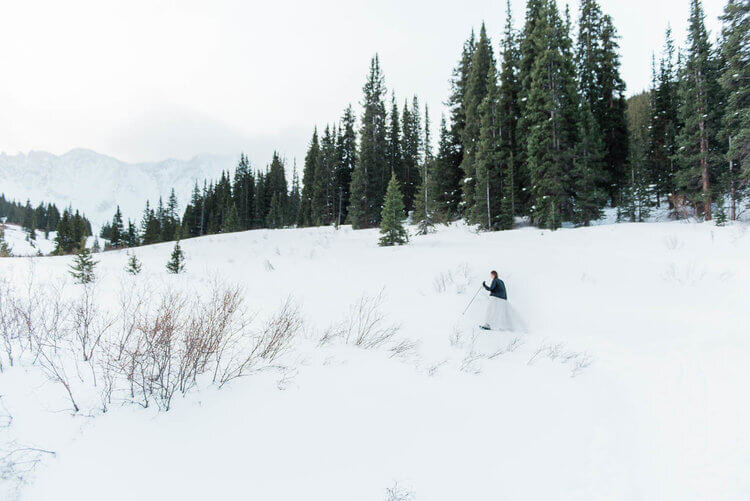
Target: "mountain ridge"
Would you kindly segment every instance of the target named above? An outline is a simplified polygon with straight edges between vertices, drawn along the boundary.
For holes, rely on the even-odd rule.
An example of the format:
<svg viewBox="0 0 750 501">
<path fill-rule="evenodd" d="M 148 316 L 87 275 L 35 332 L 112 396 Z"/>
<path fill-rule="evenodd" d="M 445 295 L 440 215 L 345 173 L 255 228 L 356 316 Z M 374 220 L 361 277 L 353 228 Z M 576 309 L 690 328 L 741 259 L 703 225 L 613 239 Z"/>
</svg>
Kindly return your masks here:
<svg viewBox="0 0 750 501">
<path fill-rule="evenodd" d="M 139 221 L 147 199 L 156 204 L 159 197 L 166 199 L 174 187 L 181 211 L 187 203 L 195 182 L 202 183 L 204 179 L 217 178 L 223 170 L 231 170 L 236 160 L 232 156 L 209 154 L 199 154 L 187 160 L 172 158 L 159 161 L 137 162 L 125 162 L 114 157 L 84 148 L 76 148 L 60 155 L 41 150 L 31 150 L 26 153 L 9 154 L 0 152 L 0 192 L 8 198 L 24 201 L 28 199 L 35 205 L 41 202 L 54 203 L 61 208 L 70 205 L 84 212 L 96 227 L 111 219 L 118 204 L 125 217 Z"/>
</svg>

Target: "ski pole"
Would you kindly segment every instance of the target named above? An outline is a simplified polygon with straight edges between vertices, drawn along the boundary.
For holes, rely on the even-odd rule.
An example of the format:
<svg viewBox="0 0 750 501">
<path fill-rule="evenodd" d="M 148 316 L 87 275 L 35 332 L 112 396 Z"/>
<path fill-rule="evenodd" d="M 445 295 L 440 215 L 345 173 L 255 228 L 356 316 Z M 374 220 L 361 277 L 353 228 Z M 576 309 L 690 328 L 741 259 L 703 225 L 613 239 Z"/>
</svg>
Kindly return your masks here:
<svg viewBox="0 0 750 501">
<path fill-rule="evenodd" d="M 479 293 L 483 287 L 481 285 L 463 312 L 462 315 L 464 315 Z"/>
</svg>

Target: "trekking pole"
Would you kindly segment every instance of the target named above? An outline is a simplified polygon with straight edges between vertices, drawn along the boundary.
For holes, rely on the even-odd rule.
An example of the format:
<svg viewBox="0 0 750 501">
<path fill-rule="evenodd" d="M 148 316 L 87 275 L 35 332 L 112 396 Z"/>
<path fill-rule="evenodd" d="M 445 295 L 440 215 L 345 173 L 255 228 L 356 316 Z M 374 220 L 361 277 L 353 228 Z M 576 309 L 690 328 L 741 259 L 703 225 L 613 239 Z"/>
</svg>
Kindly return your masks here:
<svg viewBox="0 0 750 501">
<path fill-rule="evenodd" d="M 481 285 L 463 312 L 462 315 L 464 315 L 477 296 L 483 287 Z"/>
</svg>

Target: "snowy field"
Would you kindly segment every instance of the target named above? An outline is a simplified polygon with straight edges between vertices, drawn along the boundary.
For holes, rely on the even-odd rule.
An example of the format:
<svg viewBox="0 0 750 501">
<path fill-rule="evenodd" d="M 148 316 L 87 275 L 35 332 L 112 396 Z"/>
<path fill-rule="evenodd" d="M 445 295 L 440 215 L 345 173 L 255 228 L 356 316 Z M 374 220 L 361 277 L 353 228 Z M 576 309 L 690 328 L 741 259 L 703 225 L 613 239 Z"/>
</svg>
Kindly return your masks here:
<svg viewBox="0 0 750 501">
<path fill-rule="evenodd" d="M 238 284 L 258 321 L 273 315 L 288 298 L 299 307 L 304 324 L 293 344 L 274 365 L 221 387 L 204 380 L 184 397 L 177 395 L 169 412 L 115 400 L 103 414 L 98 391 L 83 388 L 89 365 L 81 362 L 70 376 L 81 410 L 74 414 L 65 389 L 25 358 L 0 374 L 0 437 L 1 499 L 42 500 L 224 499 L 291 500 L 437 501 L 519 499 L 594 500 L 742 500 L 750 498 L 750 401 L 747 386 L 750 376 L 750 228 L 741 224 L 724 227 L 673 222 L 609 225 L 552 232 L 529 228 L 497 233 L 475 233 L 462 224 L 440 228 L 437 234 L 416 237 L 404 248 L 379 248 L 377 231 L 343 229 L 259 230 L 183 241 L 187 259 L 185 275 L 168 275 L 165 269 L 172 243 L 135 249 L 144 269 L 138 277 L 126 275 L 126 251 L 98 254 L 96 291 L 103 308 L 114 308 L 125 291 L 176 289 L 205 295 L 214 281 Z M 399 328 L 393 337 L 368 350 L 338 338 L 321 342 L 363 296 L 373 305 L 381 292 L 382 326 Z M 528 332 L 488 332 L 477 329 L 487 300 L 483 291 L 464 316 L 462 312 L 491 269 L 497 269 Z M 31 280 L 57 286 L 73 298 L 83 290 L 66 274 L 71 256 L 0 260 L 0 275 L 20 291 Z"/>
</svg>

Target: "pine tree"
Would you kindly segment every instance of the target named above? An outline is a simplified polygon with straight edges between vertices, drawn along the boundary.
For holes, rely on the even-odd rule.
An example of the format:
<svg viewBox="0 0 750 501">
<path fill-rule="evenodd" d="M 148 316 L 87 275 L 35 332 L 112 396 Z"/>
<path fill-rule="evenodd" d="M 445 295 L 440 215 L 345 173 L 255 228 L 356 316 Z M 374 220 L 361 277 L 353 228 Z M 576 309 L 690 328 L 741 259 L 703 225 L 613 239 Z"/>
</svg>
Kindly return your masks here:
<svg viewBox="0 0 750 501">
<path fill-rule="evenodd" d="M 591 222 L 602 217 L 602 209 L 606 201 L 606 193 L 600 188 L 602 184 L 601 179 L 604 173 L 605 151 L 605 146 L 602 134 L 591 110 L 589 102 L 582 96 L 579 127 L 579 141 L 577 145 L 573 170 L 574 188 L 575 192 L 574 213 L 576 223 L 589 226 Z"/>
<path fill-rule="evenodd" d="M 532 204 L 531 210 L 533 221 L 540 226 L 552 229 L 560 228 L 566 208 L 565 204 L 570 195 L 569 173 L 576 142 L 577 97 L 569 34 L 570 22 L 563 22 L 553 0 L 544 5 L 543 16 L 536 22 L 532 34 L 535 46 L 543 48 L 539 51 L 531 73 L 528 100 L 525 105 L 525 129 L 529 131 L 525 155 L 530 176 Z"/>
<path fill-rule="evenodd" d="M 403 165 L 401 125 L 399 108 L 396 102 L 395 93 L 391 93 L 391 110 L 388 119 L 388 124 L 386 132 L 386 167 L 389 173 L 393 173 L 403 183 L 405 176 Z M 409 110 L 405 110 L 405 119 Z M 406 127 L 406 123 L 404 123 L 404 128 Z"/>
<path fill-rule="evenodd" d="M 232 204 L 232 205 L 228 212 L 227 216 L 223 219 L 222 226 L 222 233 L 228 233 L 235 232 L 240 230 L 240 225 L 238 213 L 236 205 Z"/>
<path fill-rule="evenodd" d="M 313 213 L 313 196 L 315 188 L 316 171 L 321 168 L 322 158 L 318 136 L 317 127 L 315 127 L 305 159 L 303 172 L 301 197 L 300 202 L 300 211 L 297 218 L 298 225 L 303 226 L 312 226 L 318 215 Z"/>
<path fill-rule="evenodd" d="M 704 21 L 704 14 L 700 0 L 691 0 L 691 9 L 688 34 L 688 45 L 685 63 L 681 71 L 679 92 L 680 100 L 680 116 L 683 126 L 678 137 L 679 147 L 678 154 L 679 162 L 678 183 L 683 191 L 696 205 L 701 203 L 704 220 L 711 220 L 711 185 L 718 158 L 716 140 L 719 123 L 717 99 L 719 95 L 716 66 Z"/>
<path fill-rule="evenodd" d="M 500 92 L 497 81 L 494 65 L 489 68 L 486 86 L 486 95 L 478 110 L 480 125 L 480 135 L 475 154 L 475 189 L 474 200 L 469 219 L 473 224 L 478 224 L 480 229 L 489 230 L 496 228 L 498 222 L 502 197 L 502 190 L 500 166 L 501 139 L 500 134 Z"/>
<path fill-rule="evenodd" d="M 131 220 L 128 220 L 128 227 L 126 233 L 126 245 L 129 247 L 135 247 L 139 245 L 138 233 L 134 224 Z"/>
<path fill-rule="evenodd" d="M 628 164 L 628 182 L 623 191 L 619 207 L 621 214 L 620 221 L 624 218 L 632 222 L 643 222 L 650 214 L 652 186 L 650 182 L 651 176 L 648 166 L 647 148 L 649 143 L 650 131 L 649 126 L 651 122 L 652 112 L 649 93 L 644 92 L 628 99 L 627 115 L 629 131 Z"/>
<path fill-rule="evenodd" d="M 364 110 L 360 132 L 360 142 L 354 171 L 352 178 L 349 219 L 355 229 L 371 227 L 378 224 L 385 191 L 388 171 L 385 164 L 386 138 L 386 116 L 383 98 L 385 93 L 384 80 L 380 67 L 378 55 L 371 60 L 369 75 L 363 89 L 364 98 L 363 103 Z"/>
<path fill-rule="evenodd" d="M 444 133 L 442 127 L 440 139 L 441 148 L 438 154 L 439 171 L 442 175 L 441 179 L 445 179 L 440 194 L 441 198 L 445 198 L 439 206 L 439 213 L 448 220 L 457 217 L 461 203 L 463 174 L 461 170 L 464 154 L 463 136 L 466 125 L 466 115 L 465 102 L 471 65 L 476 46 L 475 35 L 473 29 L 470 38 L 464 42 L 461 57 L 457 65 L 454 69 L 451 81 L 451 92 L 448 102 L 450 109 L 450 128 L 446 127 Z"/>
<path fill-rule="evenodd" d="M 141 263 L 135 254 L 130 254 L 128 260 L 126 268 L 126 273 L 133 275 L 137 275 L 141 272 L 142 268 L 142 264 Z"/>
<path fill-rule="evenodd" d="M 526 154 L 532 125 L 530 120 L 538 118 L 527 110 L 531 91 L 532 73 L 540 51 L 545 47 L 538 35 L 534 33 L 539 23 L 546 23 L 546 0 L 527 0 L 524 25 L 518 41 L 518 120 L 516 130 L 516 137 L 524 146 L 518 145 L 517 154 L 514 158 L 515 166 L 515 175 L 518 185 L 524 188 L 518 192 L 519 198 L 518 203 L 528 212 L 533 213 L 532 182 L 529 163 Z"/>
<path fill-rule="evenodd" d="M 518 43 L 518 38 L 513 28 L 510 4 L 508 0 L 506 7 L 507 16 L 504 36 L 501 46 L 502 58 L 500 78 L 500 92 L 498 105 L 500 110 L 500 148 L 499 157 L 502 187 L 502 198 L 498 223 L 502 229 L 509 229 L 513 227 L 514 219 L 518 209 L 516 203 L 521 199 L 520 194 L 525 181 L 517 172 L 516 162 L 519 158 L 519 147 L 517 143 L 517 129 L 518 125 L 520 84 L 518 77 L 520 58 Z"/>
<path fill-rule="evenodd" d="M 435 160 L 432 152 L 429 110 L 425 104 L 424 147 L 424 158 L 422 168 L 421 182 L 417 189 L 414 202 L 414 208 L 412 220 L 417 222 L 417 234 L 424 235 L 435 231 L 433 220 L 434 206 L 434 166 Z"/>
<path fill-rule="evenodd" d="M 112 221 L 110 234 L 109 238 L 111 247 L 115 248 L 119 248 L 124 244 L 123 240 L 125 231 L 124 228 L 122 216 L 119 205 L 118 205 L 114 216 Z"/>
<path fill-rule="evenodd" d="M 675 173 L 676 175 L 677 132 L 679 128 L 677 90 L 677 77 L 674 66 L 674 47 L 671 35 L 671 28 L 666 30 L 664 51 L 657 70 L 655 61 L 652 60 L 652 81 L 650 94 L 651 116 L 648 141 L 647 160 L 651 181 L 655 186 L 655 190 L 657 205 L 661 203 L 661 197 L 673 194 L 676 188 Z"/>
<path fill-rule="evenodd" d="M 476 197 L 477 150 L 480 138 L 481 126 L 480 106 L 487 94 L 488 75 L 491 69 L 495 70 L 495 62 L 491 43 L 483 23 L 481 27 L 478 41 L 471 60 L 464 99 L 466 122 L 462 135 L 463 155 L 461 170 L 464 177 L 462 187 L 462 209 L 466 217 L 471 219 L 472 210 Z"/>
<path fill-rule="evenodd" d="M 289 221 L 298 222 L 297 218 L 299 213 L 301 196 L 300 183 L 295 160 L 293 167 L 292 182 L 289 200 Z"/>
<path fill-rule="evenodd" d="M 74 258 L 74 262 L 70 267 L 70 273 L 77 283 L 82 284 L 92 283 L 95 279 L 95 274 L 94 270 L 97 263 L 93 258 L 90 249 L 84 246 L 83 245 Z"/>
<path fill-rule="evenodd" d="M 716 226 L 722 226 L 726 225 L 728 219 L 726 211 L 724 198 L 723 195 L 717 197 L 715 215 L 714 220 Z"/>
<path fill-rule="evenodd" d="M 750 184 L 750 107 L 750 53 L 750 2 L 739 0 L 728 0 L 722 16 L 722 36 L 720 48 L 721 58 L 723 62 L 719 82 L 726 97 L 719 136 L 719 140 L 727 146 L 727 158 L 728 167 L 725 177 L 730 203 L 730 219 L 735 220 L 737 216 L 737 201 L 742 199 L 745 190 Z"/>
<path fill-rule="evenodd" d="M 180 245 L 180 241 L 176 240 L 174 248 L 169 261 L 166 266 L 169 273 L 176 274 L 182 273 L 184 271 L 185 263 L 185 257 Z"/>
<path fill-rule="evenodd" d="M 382 235 L 379 241 L 379 246 L 385 246 L 402 245 L 408 242 L 408 234 L 402 223 L 404 216 L 404 209 L 403 198 L 397 178 L 392 174 L 387 189 L 381 215 L 380 233 Z"/>
<path fill-rule="evenodd" d="M 355 121 L 355 116 L 350 104 L 345 110 L 340 122 L 337 143 L 339 162 L 336 169 L 336 193 L 338 197 L 337 208 L 337 221 L 343 222 L 346 221 L 348 216 L 347 211 L 350 204 L 350 190 L 352 175 L 356 162 L 356 153 L 357 149 L 356 138 L 356 134 L 354 129 Z"/>
<path fill-rule="evenodd" d="M 593 105 L 592 109 L 604 138 L 605 150 L 604 164 L 607 175 L 601 183 L 601 187 L 607 191 L 610 201 L 614 204 L 617 200 L 617 194 L 626 181 L 626 165 L 628 154 L 628 142 L 626 112 L 625 84 L 620 75 L 619 45 L 617 41 L 619 37 L 610 16 L 605 14 L 602 18 L 601 25 L 601 41 L 599 81 L 601 96 L 600 100 Z"/>
<path fill-rule="evenodd" d="M 336 155 L 335 132 L 331 132 L 330 126 L 326 126 L 320 146 L 320 161 L 315 171 L 314 185 L 312 199 L 312 223 L 315 225 L 328 225 L 333 221 L 334 211 L 334 175 L 336 160 Z"/>
<path fill-rule="evenodd" d="M 452 135 L 447 126 L 444 115 L 440 124 L 438 149 L 433 167 L 434 173 L 431 179 L 432 192 L 435 203 L 435 220 L 445 222 L 452 220 L 458 215 L 458 204 L 460 197 L 460 172 L 455 165 L 454 158 L 455 152 L 453 148 Z"/>
<path fill-rule="evenodd" d="M 402 115 L 403 119 L 403 127 L 402 144 L 403 160 L 402 177 L 399 181 L 401 185 L 404 196 L 404 203 L 407 213 L 413 209 L 414 199 L 417 189 L 421 182 L 420 173 L 422 142 L 421 137 L 422 133 L 421 120 L 418 98 L 415 95 L 412 100 L 412 104 L 411 109 L 405 101 Z"/>
<path fill-rule="evenodd" d="M 0 257 L 12 257 L 12 250 L 9 245 L 5 239 L 4 225 L 0 222 Z"/>
</svg>

